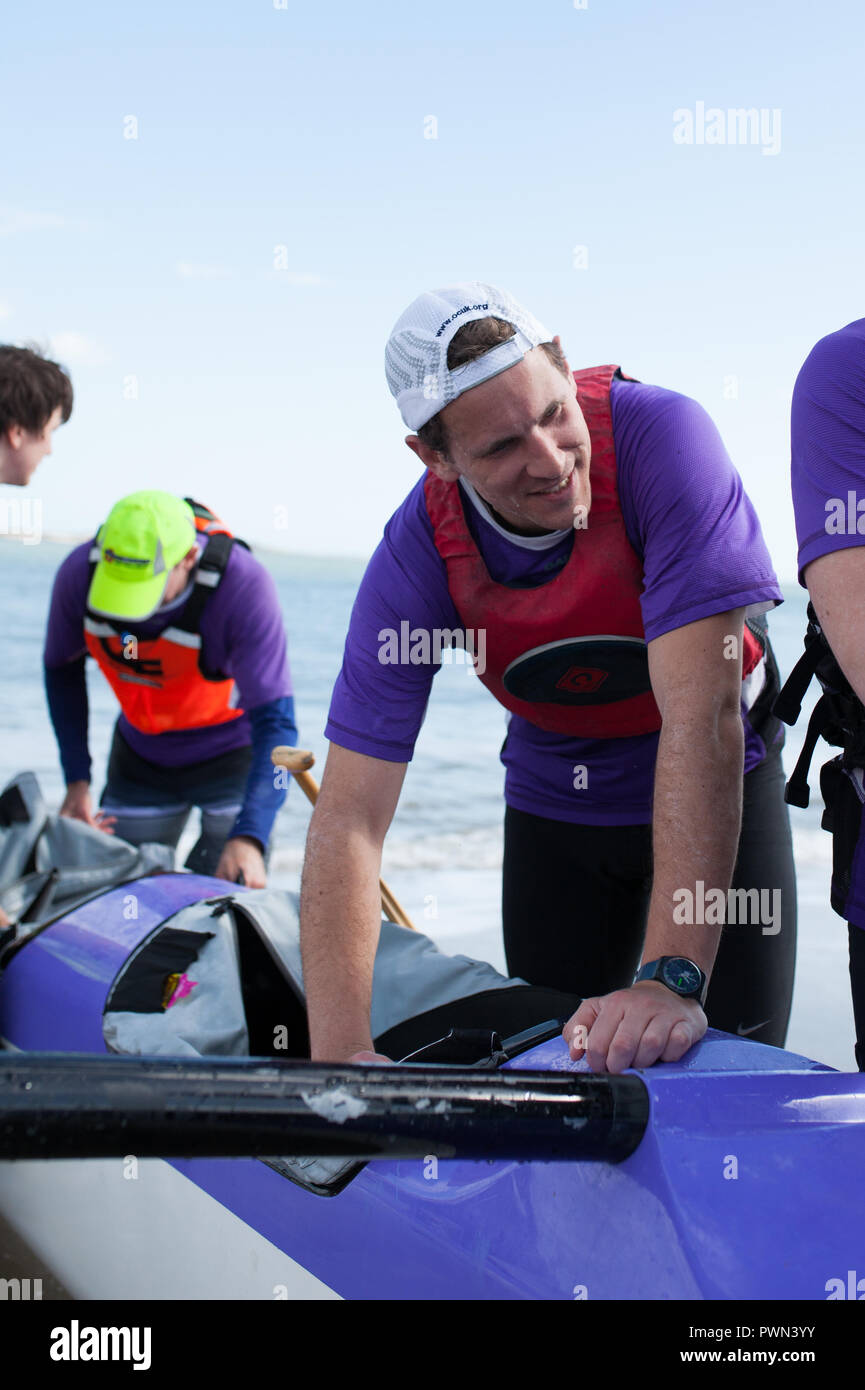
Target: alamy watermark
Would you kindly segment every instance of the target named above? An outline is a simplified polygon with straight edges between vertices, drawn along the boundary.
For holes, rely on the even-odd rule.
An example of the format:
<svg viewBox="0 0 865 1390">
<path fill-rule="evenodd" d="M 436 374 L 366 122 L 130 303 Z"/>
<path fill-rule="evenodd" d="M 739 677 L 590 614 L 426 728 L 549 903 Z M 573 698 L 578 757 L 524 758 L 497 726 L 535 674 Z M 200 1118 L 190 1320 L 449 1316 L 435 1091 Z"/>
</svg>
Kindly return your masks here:
<svg viewBox="0 0 865 1390">
<path fill-rule="evenodd" d="M 827 499 L 825 503 L 826 516 L 825 523 L 825 533 L 832 535 L 865 535 L 865 497 L 859 499 L 855 490 L 848 490 L 846 499 L 836 498 Z"/>
<path fill-rule="evenodd" d="M 776 935 L 781 929 L 781 889 L 753 888 L 706 889 L 704 881 L 697 879 L 694 892 L 688 888 L 676 889 L 672 894 L 674 903 L 673 922 L 677 925 L 762 925 L 762 935 Z"/>
<path fill-rule="evenodd" d="M 42 1278 L 33 1279 L 16 1277 L 10 1278 L 0 1278 L 0 1301 L 37 1301 L 42 1300 Z"/>
<path fill-rule="evenodd" d="M 0 498 L 0 535 L 14 536 L 22 540 L 23 544 L 39 544 L 42 538 L 42 521 L 43 515 L 41 498 L 25 497 L 21 499 Z"/>
<path fill-rule="evenodd" d="M 845 1279 L 837 1276 L 827 1280 L 824 1286 L 828 1301 L 838 1300 L 865 1301 L 865 1278 L 859 1278 L 856 1270 L 847 1270 Z"/>
<path fill-rule="evenodd" d="M 486 629 L 438 629 L 412 628 L 408 619 L 400 622 L 399 632 L 393 628 L 382 628 L 378 634 L 378 662 L 384 665 L 427 665 L 454 664 L 453 651 L 462 649 L 471 660 L 462 664 L 482 675 L 486 669 Z"/>
<path fill-rule="evenodd" d="M 777 155 L 781 148 L 781 108 L 733 108 L 707 107 L 704 101 L 697 101 L 694 108 L 677 108 L 673 113 L 673 143 L 688 145 L 745 145 L 760 146 L 762 155 Z"/>
<path fill-rule="evenodd" d="M 81 1326 L 77 1319 L 73 1319 L 68 1327 L 61 1325 L 52 1329 L 49 1356 L 53 1361 L 124 1361 L 133 1363 L 133 1370 L 148 1370 L 151 1365 L 151 1351 L 152 1331 L 150 1327 Z"/>
</svg>

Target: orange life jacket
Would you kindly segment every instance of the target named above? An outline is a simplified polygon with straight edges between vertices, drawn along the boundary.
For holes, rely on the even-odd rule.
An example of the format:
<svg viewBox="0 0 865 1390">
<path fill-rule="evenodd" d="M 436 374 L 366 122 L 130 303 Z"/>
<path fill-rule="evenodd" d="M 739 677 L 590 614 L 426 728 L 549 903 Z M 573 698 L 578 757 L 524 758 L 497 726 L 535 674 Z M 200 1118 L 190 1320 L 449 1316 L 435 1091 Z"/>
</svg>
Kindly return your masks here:
<svg viewBox="0 0 865 1390">
<path fill-rule="evenodd" d="M 130 724 L 144 734 L 155 734 L 223 724 L 240 718 L 244 711 L 236 705 L 234 679 L 207 667 L 199 628 L 205 606 L 221 582 L 234 544 L 242 544 L 207 507 L 186 497 L 194 513 L 197 534 L 208 539 L 193 575 L 193 591 L 177 622 L 166 627 L 156 638 L 138 638 L 134 623 L 109 619 L 87 610 L 84 620 L 86 646 L 109 682 Z M 90 554 L 91 577 L 102 552 L 95 545 Z"/>
<path fill-rule="evenodd" d="M 613 364 L 575 371 L 579 402 L 591 436 L 591 505 L 585 529 L 576 530 L 569 560 L 552 580 L 531 588 L 513 588 L 492 580 L 466 521 L 459 484 L 428 474 L 423 488 L 436 545 L 446 565 L 448 589 L 465 628 L 486 630 L 485 670 L 478 676 L 503 706 L 544 730 L 584 738 L 623 737 L 658 731 L 662 720 L 651 689 L 640 599 L 643 583 L 643 565 L 628 538 L 619 500 L 610 396 L 611 380 L 624 374 Z M 747 625 L 744 632 L 743 675 L 747 676 L 763 657 L 763 645 Z"/>
</svg>

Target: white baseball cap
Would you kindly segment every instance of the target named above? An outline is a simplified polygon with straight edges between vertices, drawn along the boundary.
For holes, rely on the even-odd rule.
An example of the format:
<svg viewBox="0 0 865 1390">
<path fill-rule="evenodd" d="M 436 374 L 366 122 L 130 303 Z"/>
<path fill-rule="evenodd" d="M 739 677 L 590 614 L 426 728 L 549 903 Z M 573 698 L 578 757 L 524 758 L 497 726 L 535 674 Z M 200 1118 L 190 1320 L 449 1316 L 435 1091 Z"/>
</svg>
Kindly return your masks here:
<svg viewBox="0 0 865 1390">
<path fill-rule="evenodd" d="M 385 366 L 388 385 L 407 427 L 415 432 L 460 394 L 517 364 L 533 348 L 552 339 L 552 335 L 505 291 L 483 282 L 465 282 L 425 293 L 416 298 L 396 322 L 385 349 Z M 451 339 L 464 323 L 489 316 L 503 319 L 515 325 L 516 335 L 473 360 L 451 371 L 447 366 L 447 352 Z"/>
</svg>

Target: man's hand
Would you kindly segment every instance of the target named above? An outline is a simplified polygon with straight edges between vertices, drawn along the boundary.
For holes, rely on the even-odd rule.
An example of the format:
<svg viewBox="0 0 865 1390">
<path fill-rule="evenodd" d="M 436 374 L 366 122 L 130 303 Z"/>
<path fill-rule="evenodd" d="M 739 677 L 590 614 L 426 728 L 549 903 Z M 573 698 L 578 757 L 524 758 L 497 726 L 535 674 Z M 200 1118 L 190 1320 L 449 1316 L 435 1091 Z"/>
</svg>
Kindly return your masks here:
<svg viewBox="0 0 865 1390">
<path fill-rule="evenodd" d="M 236 884 L 242 871 L 244 885 L 251 888 L 265 888 L 267 883 L 265 863 L 261 849 L 257 841 L 245 836 L 239 836 L 226 841 L 215 871 L 215 875 Z"/>
<path fill-rule="evenodd" d="M 393 1059 L 370 1050 L 363 1050 L 355 1053 L 348 1059 L 349 1063 L 394 1065 Z"/>
<path fill-rule="evenodd" d="M 113 827 L 117 818 L 98 810 L 94 814 L 89 783 L 85 781 L 78 781 L 68 784 L 66 795 L 60 809 L 59 815 L 81 821 L 108 834 L 114 834 Z"/>
<path fill-rule="evenodd" d="M 563 1028 L 563 1035 L 569 1044 L 571 1058 L 578 1061 L 585 1051 L 591 1070 L 618 1073 L 629 1067 L 646 1068 L 658 1060 L 677 1062 L 705 1033 L 708 1021 L 697 1000 L 681 998 L 658 981 L 641 981 L 631 987 L 600 997 L 586 999 Z"/>
<path fill-rule="evenodd" d="M 1 907 L 0 910 L 0 928 L 8 927 L 12 925 L 12 921 Z"/>
</svg>

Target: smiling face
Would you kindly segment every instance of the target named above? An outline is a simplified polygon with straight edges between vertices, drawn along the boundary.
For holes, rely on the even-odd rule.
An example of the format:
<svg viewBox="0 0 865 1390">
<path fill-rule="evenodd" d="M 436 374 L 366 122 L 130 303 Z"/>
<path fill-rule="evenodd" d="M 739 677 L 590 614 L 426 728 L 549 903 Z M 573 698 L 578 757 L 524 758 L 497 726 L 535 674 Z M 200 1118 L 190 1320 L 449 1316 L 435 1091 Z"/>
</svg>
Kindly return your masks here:
<svg viewBox="0 0 865 1390">
<path fill-rule="evenodd" d="M 58 405 L 41 431 L 28 431 L 17 425 L 11 426 L 0 443 L 0 482 L 20 486 L 26 486 L 42 459 L 52 453 L 52 434 L 62 421 L 62 410 Z"/>
<path fill-rule="evenodd" d="M 591 494 L 589 475 L 591 448 L 589 431 L 577 401 L 575 382 L 557 369 L 540 346 L 527 353 L 522 361 L 461 395 L 442 410 L 441 418 L 447 430 L 448 457 L 424 445 L 415 435 L 405 441 L 435 474 L 448 482 L 464 476 L 505 526 L 519 534 L 536 535 L 573 526 L 575 509 L 590 508 Z"/>
</svg>

